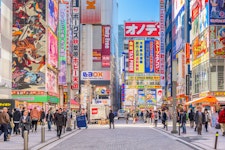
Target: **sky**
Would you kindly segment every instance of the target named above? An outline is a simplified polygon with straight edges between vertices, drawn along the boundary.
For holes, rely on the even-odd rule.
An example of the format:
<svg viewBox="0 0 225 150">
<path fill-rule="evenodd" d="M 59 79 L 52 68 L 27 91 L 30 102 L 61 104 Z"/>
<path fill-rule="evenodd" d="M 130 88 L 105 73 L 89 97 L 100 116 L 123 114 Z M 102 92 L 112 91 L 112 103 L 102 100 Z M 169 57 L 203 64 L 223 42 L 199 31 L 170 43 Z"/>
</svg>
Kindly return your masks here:
<svg viewBox="0 0 225 150">
<path fill-rule="evenodd" d="M 130 18 L 130 21 L 159 21 L 159 0 L 117 0 L 118 4 L 118 23 L 120 24 L 124 24 L 124 21 L 128 21 Z"/>
</svg>

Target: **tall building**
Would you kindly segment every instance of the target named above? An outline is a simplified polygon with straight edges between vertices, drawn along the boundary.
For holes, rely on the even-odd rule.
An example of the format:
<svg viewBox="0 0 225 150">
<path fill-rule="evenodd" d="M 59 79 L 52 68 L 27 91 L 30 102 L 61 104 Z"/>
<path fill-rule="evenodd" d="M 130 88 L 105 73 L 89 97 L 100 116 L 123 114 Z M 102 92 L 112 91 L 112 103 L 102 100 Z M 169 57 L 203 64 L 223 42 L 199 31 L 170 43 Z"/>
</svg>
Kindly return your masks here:
<svg viewBox="0 0 225 150">
<path fill-rule="evenodd" d="M 11 99 L 11 86 L 12 76 L 11 72 L 12 68 L 11 66 L 12 62 L 11 56 L 12 58 L 11 48 L 12 43 L 11 45 L 12 37 L 11 39 L 12 30 L 11 32 L 12 18 L 12 0 L 0 0 L 0 69 L 0 104 L 1 104 L 0 108 L 2 108 L 2 106 L 5 106 L 3 101 L 1 101 L 3 99 Z M 11 101 L 10 103 L 12 104 L 13 102 Z"/>
</svg>

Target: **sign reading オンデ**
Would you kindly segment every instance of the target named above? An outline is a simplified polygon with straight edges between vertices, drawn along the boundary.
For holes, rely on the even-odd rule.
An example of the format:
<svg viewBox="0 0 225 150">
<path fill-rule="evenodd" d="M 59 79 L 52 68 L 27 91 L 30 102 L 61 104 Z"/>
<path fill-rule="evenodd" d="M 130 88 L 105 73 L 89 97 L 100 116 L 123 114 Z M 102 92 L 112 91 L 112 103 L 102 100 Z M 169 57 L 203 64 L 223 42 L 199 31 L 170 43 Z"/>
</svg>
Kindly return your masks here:
<svg viewBox="0 0 225 150">
<path fill-rule="evenodd" d="M 160 28 L 159 22 L 125 22 L 125 29 L 124 27 L 125 31 L 125 37 L 157 37 L 159 36 L 159 32 Z"/>
</svg>

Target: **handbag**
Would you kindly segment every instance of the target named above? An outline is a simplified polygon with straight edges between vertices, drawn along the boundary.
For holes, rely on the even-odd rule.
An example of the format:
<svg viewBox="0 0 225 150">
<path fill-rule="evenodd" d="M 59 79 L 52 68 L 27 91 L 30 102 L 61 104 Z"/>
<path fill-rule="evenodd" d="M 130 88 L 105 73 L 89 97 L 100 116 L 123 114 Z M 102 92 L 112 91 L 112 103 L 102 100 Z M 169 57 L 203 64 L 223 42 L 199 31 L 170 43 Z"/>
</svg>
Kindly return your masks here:
<svg viewBox="0 0 225 150">
<path fill-rule="evenodd" d="M 220 123 L 216 124 L 215 128 L 217 129 L 221 129 L 221 125 L 219 124 Z"/>
<path fill-rule="evenodd" d="M 14 121 L 10 121 L 10 124 L 11 128 L 14 128 L 15 126 L 13 122 Z"/>
</svg>

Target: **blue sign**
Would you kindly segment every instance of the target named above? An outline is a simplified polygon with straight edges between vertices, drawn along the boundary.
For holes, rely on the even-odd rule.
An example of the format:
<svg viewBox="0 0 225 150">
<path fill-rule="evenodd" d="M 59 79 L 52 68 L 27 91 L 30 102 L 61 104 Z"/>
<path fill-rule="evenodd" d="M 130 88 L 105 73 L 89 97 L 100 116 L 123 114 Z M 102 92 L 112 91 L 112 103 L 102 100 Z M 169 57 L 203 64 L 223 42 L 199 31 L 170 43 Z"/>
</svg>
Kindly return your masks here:
<svg viewBox="0 0 225 150">
<path fill-rule="evenodd" d="M 154 54 L 155 56 L 154 50 L 155 52 L 154 45 L 155 47 L 154 42 L 154 40 L 150 40 L 150 44 L 149 42 L 150 48 L 150 73 L 154 73 L 154 66 L 155 68 L 154 59 L 155 61 Z"/>
<path fill-rule="evenodd" d="M 221 25 L 223 24 L 224 26 L 225 22 L 225 9 L 224 0 L 210 0 L 209 3 L 209 19 L 210 17 L 209 21 L 210 25 Z"/>
<path fill-rule="evenodd" d="M 150 73 L 150 41 L 145 41 L 145 73 Z"/>
</svg>

